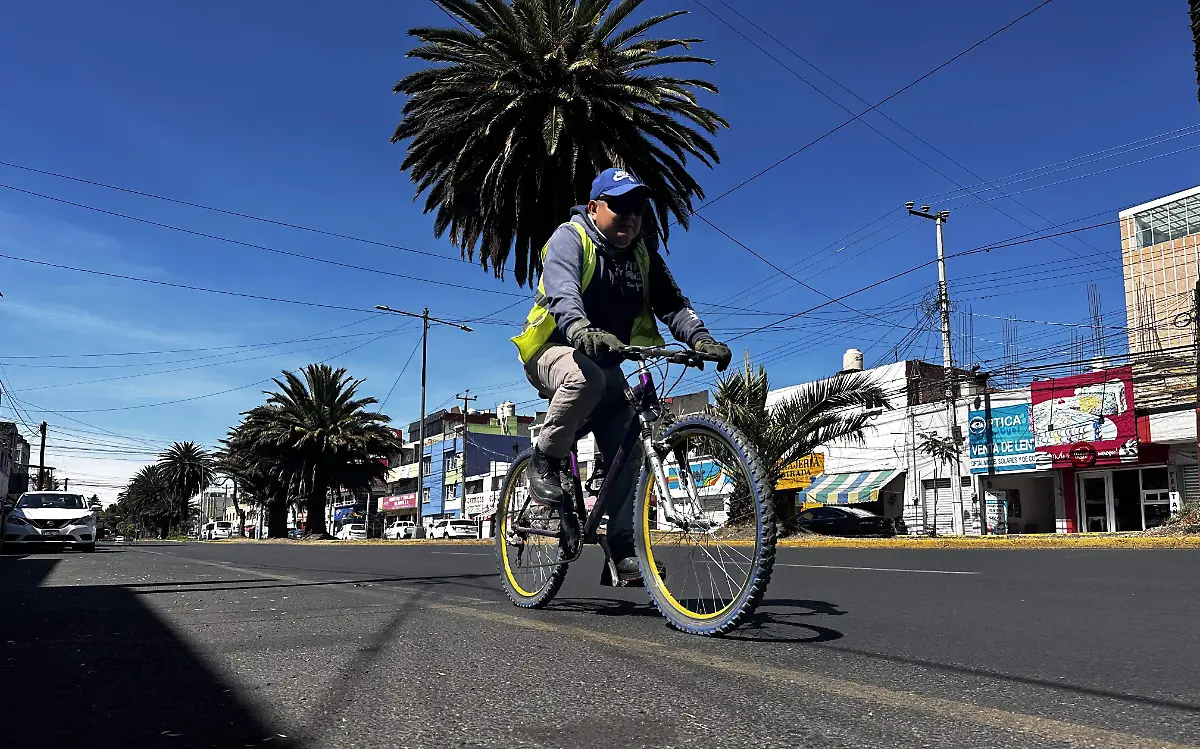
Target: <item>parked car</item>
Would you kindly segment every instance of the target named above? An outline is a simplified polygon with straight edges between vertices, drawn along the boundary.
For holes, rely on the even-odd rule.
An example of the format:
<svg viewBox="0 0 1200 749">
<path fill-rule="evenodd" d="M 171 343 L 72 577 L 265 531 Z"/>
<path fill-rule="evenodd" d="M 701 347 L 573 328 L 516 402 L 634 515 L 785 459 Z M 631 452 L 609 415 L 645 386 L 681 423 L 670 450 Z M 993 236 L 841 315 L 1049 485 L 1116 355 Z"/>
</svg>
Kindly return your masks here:
<svg viewBox="0 0 1200 749">
<path fill-rule="evenodd" d="M 27 544 L 44 543 L 69 544 L 82 551 L 93 552 L 96 547 L 97 522 L 96 513 L 100 508 L 100 504 L 90 505 L 83 495 L 52 491 L 34 491 L 23 493 L 14 506 L 6 502 L 3 507 L 2 538 L 3 544 Z"/>
<path fill-rule="evenodd" d="M 430 537 L 436 539 L 478 539 L 479 535 L 477 525 L 474 521 L 466 520 L 439 520 L 434 525 L 430 533 Z"/>
<path fill-rule="evenodd" d="M 305 535 L 305 530 L 302 528 L 293 528 L 288 530 L 287 534 L 289 539 L 293 539 L 295 540 L 302 539 Z"/>
<path fill-rule="evenodd" d="M 204 526 L 201 535 L 201 540 L 210 540 L 225 539 L 233 537 L 233 523 L 228 521 L 211 521 Z"/>
<path fill-rule="evenodd" d="M 826 535 L 847 536 L 887 536 L 904 535 L 908 532 L 902 520 L 882 517 L 860 508 L 840 506 L 826 506 L 809 509 L 803 512 L 797 518 L 797 526 L 804 530 Z"/>
<path fill-rule="evenodd" d="M 362 523 L 349 523 L 342 526 L 335 535 L 335 539 L 344 540 L 367 539 L 366 525 Z"/>
<path fill-rule="evenodd" d="M 122 535 L 117 535 L 114 539 L 114 543 L 120 544 L 121 543 L 126 543 L 126 537 Z"/>
<path fill-rule="evenodd" d="M 397 520 L 385 528 L 382 536 L 386 539 L 393 539 L 397 540 L 401 539 L 412 538 L 415 536 L 415 525 L 414 521 L 408 520 Z"/>
</svg>

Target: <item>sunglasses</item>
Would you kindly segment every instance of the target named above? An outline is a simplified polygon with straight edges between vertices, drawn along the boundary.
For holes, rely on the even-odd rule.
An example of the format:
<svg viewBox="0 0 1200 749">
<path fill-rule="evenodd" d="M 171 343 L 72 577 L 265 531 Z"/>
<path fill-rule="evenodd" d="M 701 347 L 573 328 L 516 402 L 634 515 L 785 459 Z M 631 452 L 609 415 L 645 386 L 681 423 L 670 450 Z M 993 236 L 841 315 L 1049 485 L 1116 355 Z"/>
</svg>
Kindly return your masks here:
<svg viewBox="0 0 1200 749">
<path fill-rule="evenodd" d="M 628 197 L 624 196 L 611 197 L 609 196 L 601 196 L 600 200 L 606 203 L 607 207 L 614 213 L 623 216 L 642 215 L 647 205 L 648 201 L 645 197 L 639 196 Z"/>
</svg>

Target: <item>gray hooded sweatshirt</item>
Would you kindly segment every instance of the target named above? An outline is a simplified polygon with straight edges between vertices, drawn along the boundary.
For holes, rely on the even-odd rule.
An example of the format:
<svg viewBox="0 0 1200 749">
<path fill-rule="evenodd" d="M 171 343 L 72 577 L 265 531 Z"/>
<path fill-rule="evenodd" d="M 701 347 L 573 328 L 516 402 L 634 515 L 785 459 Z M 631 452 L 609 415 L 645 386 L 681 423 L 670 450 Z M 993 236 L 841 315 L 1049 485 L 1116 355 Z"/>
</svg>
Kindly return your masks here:
<svg viewBox="0 0 1200 749">
<path fill-rule="evenodd" d="M 586 290 L 581 290 L 583 251 L 581 238 L 575 229 L 566 225 L 558 227 L 550 238 L 543 262 L 542 281 L 545 293 L 545 306 L 557 324 L 550 342 L 568 344 L 565 332 L 574 324 L 582 320 L 613 334 L 625 343 L 629 343 L 634 322 L 644 306 L 643 283 L 632 248 L 621 249 L 607 242 L 588 216 L 586 206 L 577 206 L 572 209 L 571 222 L 582 226 L 596 245 L 596 268 Z M 692 346 L 700 337 L 711 337 L 704 325 L 682 293 L 658 252 L 650 251 L 649 281 L 650 287 L 649 299 L 653 315 L 667 325 L 675 339 Z M 596 359 L 601 366 L 617 366 L 620 356 L 606 355 Z"/>
</svg>

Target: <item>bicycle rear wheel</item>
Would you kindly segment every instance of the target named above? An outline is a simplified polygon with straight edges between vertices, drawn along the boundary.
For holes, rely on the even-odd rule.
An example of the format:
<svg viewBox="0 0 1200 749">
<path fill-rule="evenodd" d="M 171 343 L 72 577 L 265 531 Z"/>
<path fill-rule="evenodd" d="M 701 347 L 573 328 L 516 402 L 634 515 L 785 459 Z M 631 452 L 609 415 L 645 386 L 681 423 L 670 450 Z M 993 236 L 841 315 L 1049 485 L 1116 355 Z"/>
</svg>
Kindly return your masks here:
<svg viewBox="0 0 1200 749">
<path fill-rule="evenodd" d="M 724 422 L 708 416 L 694 415 L 679 420 L 664 431 L 660 439 L 668 448 L 663 460 L 668 479 L 668 490 L 673 501 L 665 501 L 649 464 L 643 472 L 635 505 L 635 531 L 639 561 L 653 603 L 674 628 L 693 634 L 718 635 L 732 631 L 750 615 L 761 601 L 773 569 L 777 533 L 770 485 L 758 456 L 740 432 Z M 696 491 L 693 496 L 686 488 L 689 475 Z"/>
<path fill-rule="evenodd" d="M 566 575 L 568 564 L 563 561 L 563 550 L 558 537 L 518 531 L 517 527 L 530 528 L 547 532 L 558 532 L 561 526 L 557 512 L 532 502 L 529 491 L 529 473 L 531 469 L 532 448 L 518 455 L 509 468 L 497 505 L 495 538 L 497 561 L 505 592 L 515 605 L 525 608 L 540 608 L 546 606 L 558 592 Z"/>
</svg>

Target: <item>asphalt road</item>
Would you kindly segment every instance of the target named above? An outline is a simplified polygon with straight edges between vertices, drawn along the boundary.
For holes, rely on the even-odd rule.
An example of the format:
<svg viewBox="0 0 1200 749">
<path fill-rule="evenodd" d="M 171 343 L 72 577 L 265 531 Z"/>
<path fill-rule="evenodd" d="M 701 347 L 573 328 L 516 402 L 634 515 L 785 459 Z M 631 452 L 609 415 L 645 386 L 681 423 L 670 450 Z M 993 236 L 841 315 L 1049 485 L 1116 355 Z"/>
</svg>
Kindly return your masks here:
<svg viewBox="0 0 1200 749">
<path fill-rule="evenodd" d="M 669 630 L 641 591 L 599 587 L 599 552 L 575 564 L 554 608 L 538 612 L 518 611 L 503 597 L 489 548 L 477 546 L 333 546 L 208 543 L 103 547 L 97 552 L 0 556 L 0 745 L 13 748 L 61 746 L 181 747 L 782 747 L 1200 747 L 1200 553 L 1191 551 L 1096 551 L 786 549 L 757 620 L 731 637 L 704 640 Z"/>
</svg>

